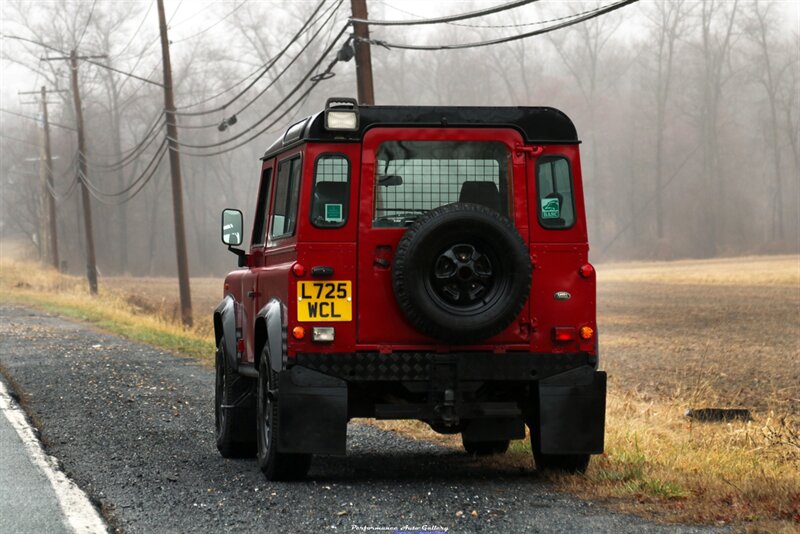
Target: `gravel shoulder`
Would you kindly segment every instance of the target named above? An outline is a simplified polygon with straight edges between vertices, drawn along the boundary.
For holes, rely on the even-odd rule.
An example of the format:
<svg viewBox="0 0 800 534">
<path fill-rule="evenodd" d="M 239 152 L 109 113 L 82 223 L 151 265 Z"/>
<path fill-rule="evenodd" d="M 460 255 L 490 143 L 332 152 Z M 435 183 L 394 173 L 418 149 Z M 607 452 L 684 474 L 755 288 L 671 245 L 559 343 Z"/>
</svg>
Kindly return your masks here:
<svg viewBox="0 0 800 534">
<path fill-rule="evenodd" d="M 66 473 L 95 500 L 112 526 L 123 532 L 260 532 L 303 533 L 375 531 L 393 532 L 397 529 L 447 529 L 451 532 L 703 532 L 702 528 L 647 523 L 637 518 L 608 512 L 597 505 L 556 492 L 530 468 L 519 471 L 433 444 L 412 440 L 356 422 L 348 428 L 348 457 L 315 457 L 308 480 L 300 483 L 270 483 L 259 473 L 254 460 L 225 460 L 215 450 L 213 430 L 213 372 L 191 360 L 107 334 L 91 327 L 29 309 L 0 305 L 0 370 L 21 390 L 23 403 L 40 430 L 48 453 L 59 459 Z"/>
</svg>

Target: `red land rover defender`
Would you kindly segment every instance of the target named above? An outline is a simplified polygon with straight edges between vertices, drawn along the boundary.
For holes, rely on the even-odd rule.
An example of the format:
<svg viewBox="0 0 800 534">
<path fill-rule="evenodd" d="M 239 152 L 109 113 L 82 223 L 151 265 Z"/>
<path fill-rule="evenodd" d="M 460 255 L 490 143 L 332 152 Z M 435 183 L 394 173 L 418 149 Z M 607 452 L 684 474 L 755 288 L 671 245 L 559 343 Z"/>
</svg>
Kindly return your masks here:
<svg viewBox="0 0 800 534">
<path fill-rule="evenodd" d="M 584 471 L 591 455 L 603 451 L 606 375 L 598 367 L 594 269 L 589 261 L 577 132 L 567 115 L 548 107 L 358 107 L 352 99 L 330 99 L 323 111 L 294 124 L 264 153 L 249 250 L 236 249 L 242 242 L 242 212 L 226 209 L 222 216 L 222 240 L 239 258 L 239 267 L 224 279 L 224 298 L 213 313 L 217 345 L 215 406 L 217 446 L 224 457 L 257 454 L 259 466 L 269 479 L 297 478 L 307 474 L 312 454 L 345 454 L 347 423 L 351 418 L 418 419 L 440 433 L 461 433 L 465 450 L 475 455 L 504 453 L 511 439 L 523 439 L 528 425 L 536 468 Z"/>
</svg>

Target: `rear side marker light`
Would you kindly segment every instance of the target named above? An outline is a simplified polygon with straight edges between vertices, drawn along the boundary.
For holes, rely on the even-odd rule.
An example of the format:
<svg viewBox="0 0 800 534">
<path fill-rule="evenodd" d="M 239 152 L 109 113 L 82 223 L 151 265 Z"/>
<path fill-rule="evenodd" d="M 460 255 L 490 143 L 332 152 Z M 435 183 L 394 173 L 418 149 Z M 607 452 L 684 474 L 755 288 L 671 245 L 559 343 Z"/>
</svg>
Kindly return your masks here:
<svg viewBox="0 0 800 534">
<path fill-rule="evenodd" d="M 587 340 L 591 339 L 594 333 L 593 329 L 591 327 L 585 326 L 580 329 L 580 337 L 585 340 Z"/>
<path fill-rule="evenodd" d="M 297 326 L 292 329 L 292 334 L 295 339 L 300 340 L 304 339 L 305 335 L 305 329 L 301 326 Z"/>
<path fill-rule="evenodd" d="M 335 334 L 334 327 L 312 327 L 312 338 L 314 342 L 333 342 L 335 338 Z"/>
<path fill-rule="evenodd" d="M 576 340 L 576 332 L 575 328 L 569 327 L 556 327 L 553 329 L 555 341 L 560 342 L 565 342 L 572 341 Z"/>
<path fill-rule="evenodd" d="M 585 278 L 589 278 L 593 276 L 595 272 L 594 268 L 591 264 L 587 263 L 586 263 L 579 268 L 579 272 L 582 277 Z"/>
<path fill-rule="evenodd" d="M 298 277 L 302 277 L 305 275 L 306 271 L 305 267 L 301 264 L 299 263 L 295 263 L 292 267 L 292 271 L 294 275 Z"/>
</svg>

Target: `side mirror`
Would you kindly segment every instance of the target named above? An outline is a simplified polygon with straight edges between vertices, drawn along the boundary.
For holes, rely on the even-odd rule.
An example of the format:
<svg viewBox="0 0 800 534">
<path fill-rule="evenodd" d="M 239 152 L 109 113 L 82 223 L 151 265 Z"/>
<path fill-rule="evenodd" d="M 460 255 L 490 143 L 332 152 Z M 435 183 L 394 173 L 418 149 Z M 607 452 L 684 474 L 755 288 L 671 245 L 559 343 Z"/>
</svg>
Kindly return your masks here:
<svg viewBox="0 0 800 534">
<path fill-rule="evenodd" d="M 242 244 L 243 240 L 242 234 L 243 226 L 243 217 L 241 211 L 233 209 L 224 209 L 222 213 L 221 236 L 222 242 L 229 246 L 238 246 Z"/>
</svg>

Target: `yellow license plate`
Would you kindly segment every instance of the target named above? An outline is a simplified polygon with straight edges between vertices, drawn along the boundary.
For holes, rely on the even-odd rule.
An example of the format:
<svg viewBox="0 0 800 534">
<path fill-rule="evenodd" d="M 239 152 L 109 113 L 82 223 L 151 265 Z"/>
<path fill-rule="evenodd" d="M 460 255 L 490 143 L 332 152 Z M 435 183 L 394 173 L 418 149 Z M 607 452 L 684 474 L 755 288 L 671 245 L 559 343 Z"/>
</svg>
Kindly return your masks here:
<svg viewBox="0 0 800 534">
<path fill-rule="evenodd" d="M 297 285 L 297 321 L 312 322 L 352 321 L 352 290 L 350 281 L 299 281 Z"/>
</svg>

